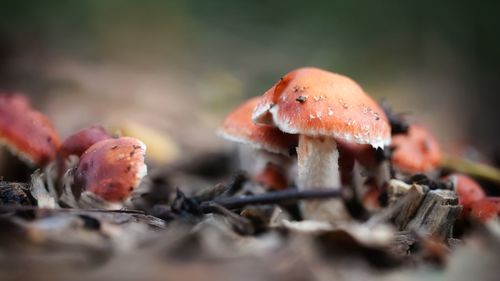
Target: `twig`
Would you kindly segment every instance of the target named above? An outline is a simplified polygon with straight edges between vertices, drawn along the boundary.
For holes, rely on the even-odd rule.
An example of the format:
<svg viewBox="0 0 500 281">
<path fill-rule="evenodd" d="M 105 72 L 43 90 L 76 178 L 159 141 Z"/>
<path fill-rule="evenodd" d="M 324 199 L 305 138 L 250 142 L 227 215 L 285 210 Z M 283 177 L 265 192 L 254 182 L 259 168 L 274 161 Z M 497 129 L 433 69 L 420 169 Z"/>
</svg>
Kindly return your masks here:
<svg viewBox="0 0 500 281">
<path fill-rule="evenodd" d="M 238 171 L 233 178 L 232 182 L 228 185 L 227 189 L 224 191 L 222 195 L 227 196 L 231 196 L 235 194 L 242 189 L 244 184 L 248 179 L 247 174 L 243 171 Z"/>
<path fill-rule="evenodd" d="M 232 196 L 239 191 L 240 191 L 244 184 L 248 179 L 245 173 L 239 170 L 234 176 L 232 180 L 228 185 L 222 184 L 218 184 L 212 187 L 207 188 L 203 190 L 198 193 L 192 198 L 200 202 L 212 200 L 217 197 L 222 196 Z"/>
<path fill-rule="evenodd" d="M 486 164 L 476 162 L 469 160 L 451 156 L 448 155 L 444 157 L 441 163 L 442 167 L 473 176 L 481 178 L 500 183 L 500 169 L 490 166 Z"/>
<path fill-rule="evenodd" d="M 226 208 L 217 203 L 211 202 L 208 206 L 212 213 L 223 215 L 229 221 L 230 221 L 234 228 L 241 234 L 250 235 L 256 233 L 252 223 L 249 219 L 230 211 Z"/>
<path fill-rule="evenodd" d="M 344 197 L 344 193 L 341 188 L 337 190 L 329 189 L 319 189 L 315 190 L 305 191 L 290 190 L 280 191 L 254 195 L 235 197 L 223 197 L 217 198 L 211 201 L 202 202 L 199 207 L 203 213 L 209 213 L 212 209 L 211 207 L 213 203 L 220 205 L 228 209 L 235 209 L 243 207 L 247 205 L 277 204 L 293 201 L 304 200 L 309 200 L 313 199 L 318 200 L 324 200 L 332 198 Z"/>
</svg>

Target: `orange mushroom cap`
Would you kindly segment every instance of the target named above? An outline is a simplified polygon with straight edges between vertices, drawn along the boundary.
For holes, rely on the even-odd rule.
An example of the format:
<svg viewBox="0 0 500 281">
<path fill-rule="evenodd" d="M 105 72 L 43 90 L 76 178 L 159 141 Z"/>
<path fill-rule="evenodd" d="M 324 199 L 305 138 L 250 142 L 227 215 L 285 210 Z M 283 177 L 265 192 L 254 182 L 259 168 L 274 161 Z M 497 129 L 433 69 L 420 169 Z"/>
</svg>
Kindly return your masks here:
<svg viewBox="0 0 500 281">
<path fill-rule="evenodd" d="M 226 117 L 221 127 L 219 128 L 218 133 L 220 136 L 229 140 L 250 145 L 257 149 L 262 149 L 271 152 L 285 155 L 289 155 L 291 149 L 295 148 L 297 145 L 298 139 L 296 135 L 286 134 L 275 128 L 268 126 L 259 126 L 253 123 L 251 118 L 253 110 L 258 103 L 260 99 L 258 96 L 247 101 L 237 108 Z"/>
<path fill-rule="evenodd" d="M 425 172 L 436 168 L 440 163 L 442 156 L 439 144 L 429 131 L 423 127 L 418 125 L 411 125 L 407 134 L 400 134 L 393 136 L 392 143 L 395 149 L 392 155 L 392 161 L 396 168 L 404 172 L 415 173 Z"/>
<path fill-rule="evenodd" d="M 364 92 L 360 86 L 348 77 L 315 68 L 300 68 L 287 74 L 262 96 L 261 101 L 255 109 L 252 117 L 255 122 L 263 124 L 272 124 L 284 132 L 292 134 L 300 134 L 315 137 L 332 137 L 342 141 L 369 144 L 375 147 L 383 147 L 390 143 L 390 126 L 384 112 L 376 102 Z"/>
<path fill-rule="evenodd" d="M 500 212 L 500 197 L 487 197 L 473 203 L 470 208 L 471 212 L 470 214 L 471 218 L 476 219 L 483 222 L 486 222 L 497 217 Z"/>
<path fill-rule="evenodd" d="M 23 159 L 32 164 L 39 166 L 45 165 L 56 157 L 56 154 L 60 145 L 60 140 L 58 134 L 52 124 L 46 116 L 39 112 L 31 108 L 27 97 L 16 94 L 14 95 L 0 95 L 0 140 Z"/>
<path fill-rule="evenodd" d="M 113 137 L 101 126 L 90 126 L 92 127 L 85 128 L 73 134 L 64 140 L 61 146 L 59 151 L 60 155 L 63 159 L 70 155 L 76 155 L 80 157 L 89 147 L 98 142 Z"/>
<path fill-rule="evenodd" d="M 108 139 L 98 142 L 93 145 L 82 154 L 75 176 L 75 184 L 84 190 L 91 192 L 105 200 L 111 202 L 116 202 L 125 200 L 139 184 L 144 175 L 147 173 L 147 168 L 144 162 L 146 148 L 145 144 L 138 140 L 130 137 L 124 137 L 115 139 Z"/>
</svg>

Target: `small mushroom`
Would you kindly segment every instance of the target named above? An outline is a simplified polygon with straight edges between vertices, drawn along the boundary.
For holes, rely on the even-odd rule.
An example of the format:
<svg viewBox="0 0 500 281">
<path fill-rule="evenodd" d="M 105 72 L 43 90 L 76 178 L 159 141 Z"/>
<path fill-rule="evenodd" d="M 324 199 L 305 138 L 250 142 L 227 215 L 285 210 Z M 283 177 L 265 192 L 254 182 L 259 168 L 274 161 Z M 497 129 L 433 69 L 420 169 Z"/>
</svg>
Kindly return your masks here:
<svg viewBox="0 0 500 281">
<path fill-rule="evenodd" d="M 458 195 L 459 200 L 459 204 L 463 206 L 463 208 L 460 216 L 464 219 L 469 212 L 471 207 L 474 203 L 483 199 L 487 196 L 481 187 L 476 181 L 469 177 L 465 175 L 461 174 L 452 174 L 444 179 L 451 181 L 454 188 Z"/>
<path fill-rule="evenodd" d="M 442 157 L 441 149 L 438 142 L 428 130 L 422 126 L 411 124 L 407 134 L 401 134 L 395 135 L 392 139 L 392 145 L 394 149 L 392 156 L 392 161 L 395 168 L 404 173 L 409 173 L 411 174 L 428 172 L 438 167 Z"/>
<path fill-rule="evenodd" d="M 265 186 L 280 189 L 287 187 L 288 183 L 286 175 L 287 172 L 285 166 L 290 161 L 289 154 L 297 145 L 297 136 L 284 133 L 274 127 L 266 126 L 258 126 L 252 122 L 251 115 L 255 106 L 260 102 L 258 97 L 247 101 L 237 108 L 227 116 L 218 131 L 218 135 L 226 139 L 242 144 L 249 145 L 254 150 L 252 154 L 258 153 L 257 159 L 259 163 L 251 163 L 256 167 L 253 176 Z"/>
<path fill-rule="evenodd" d="M 73 134 L 65 139 L 62 144 L 57 154 L 58 174 L 61 176 L 66 168 L 66 160 L 70 155 L 74 155 L 79 157 L 90 147 L 96 143 L 103 140 L 108 139 L 112 137 L 102 126 L 90 126 L 92 127 L 85 128 Z"/>
<path fill-rule="evenodd" d="M 129 198 L 134 189 L 139 185 L 142 179 L 147 173 L 147 168 L 144 162 L 146 147 L 141 141 L 130 137 L 122 137 L 120 138 L 103 140 L 93 145 L 82 154 L 77 168 L 75 174 L 75 184 L 78 198 L 78 191 L 83 192 L 89 192 L 108 202 L 115 203 L 122 202 Z"/>
<path fill-rule="evenodd" d="M 0 95 L 0 141 L 22 159 L 31 165 L 38 166 L 43 166 L 47 164 L 55 158 L 60 145 L 60 140 L 58 134 L 49 119 L 44 115 L 36 110 L 32 109 L 27 98 L 18 94 L 12 95 Z"/>
<path fill-rule="evenodd" d="M 375 101 L 365 93 L 359 85 L 348 77 L 315 68 L 300 68 L 287 74 L 262 96 L 261 101 L 254 110 L 253 117 L 254 122 L 274 126 L 286 133 L 299 135 L 297 152 L 298 156 L 298 175 L 297 184 L 299 189 L 331 188 L 336 189 L 340 188 L 339 162 L 339 153 L 337 147 L 337 140 L 360 144 L 367 144 L 376 148 L 382 148 L 390 143 L 390 127 L 387 119 L 383 111 Z M 330 200 L 324 203 L 312 202 L 304 205 L 305 218 L 335 221 L 350 218 L 340 200 Z M 298 96 L 308 96 L 305 101 L 297 101 Z"/>
<path fill-rule="evenodd" d="M 65 139 L 60 148 L 59 153 L 64 159 L 70 155 L 75 155 L 79 157 L 91 146 L 96 143 L 103 140 L 113 138 L 102 126 L 97 126 L 97 125 L 82 129 L 75 133 Z"/>
</svg>

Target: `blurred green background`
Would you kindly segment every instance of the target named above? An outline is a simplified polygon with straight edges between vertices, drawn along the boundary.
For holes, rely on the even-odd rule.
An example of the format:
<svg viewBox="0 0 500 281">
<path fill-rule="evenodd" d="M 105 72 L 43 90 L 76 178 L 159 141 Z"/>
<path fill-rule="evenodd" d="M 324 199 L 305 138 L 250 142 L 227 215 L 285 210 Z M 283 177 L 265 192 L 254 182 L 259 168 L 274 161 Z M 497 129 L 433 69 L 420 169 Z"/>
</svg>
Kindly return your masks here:
<svg viewBox="0 0 500 281">
<path fill-rule="evenodd" d="M 132 118 L 166 131 L 187 147 L 201 148 L 197 134 L 207 134 L 205 143 L 218 142 L 211 134 L 225 113 L 244 98 L 263 93 L 284 73 L 301 66 L 316 66 L 351 76 L 376 98 L 386 97 L 396 110 L 411 113 L 414 119 L 429 125 L 448 148 L 467 143 L 475 144 L 488 154 L 498 150 L 500 111 L 499 79 L 500 65 L 500 25 L 498 19 L 499 2 L 465 1 L 255 1 L 130 1 L 62 1 L 49 0 L 45 1 L 0 1 L 0 88 L 7 90 L 22 90 L 32 94 L 38 105 L 51 115 L 63 135 L 80 126 L 110 118 Z"/>
</svg>

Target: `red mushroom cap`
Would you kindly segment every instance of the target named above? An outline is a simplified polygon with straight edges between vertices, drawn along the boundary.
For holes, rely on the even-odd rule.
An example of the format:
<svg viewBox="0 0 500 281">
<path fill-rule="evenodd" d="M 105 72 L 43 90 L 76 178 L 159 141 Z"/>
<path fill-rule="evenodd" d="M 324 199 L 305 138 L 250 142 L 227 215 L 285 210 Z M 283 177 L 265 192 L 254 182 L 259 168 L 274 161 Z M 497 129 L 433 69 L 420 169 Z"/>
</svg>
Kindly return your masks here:
<svg viewBox="0 0 500 281">
<path fill-rule="evenodd" d="M 122 201 L 129 197 L 134 188 L 138 186 L 142 178 L 147 172 L 147 168 L 144 162 L 146 147 L 141 141 L 130 137 L 124 137 L 115 139 L 107 139 L 99 142 L 93 145 L 82 154 L 75 176 L 75 185 L 82 188 L 83 190 L 91 192 L 105 200 L 111 202 L 115 202 Z"/>
<path fill-rule="evenodd" d="M 73 134 L 64 140 L 60 148 L 59 152 L 60 156 L 64 159 L 70 155 L 76 155 L 79 157 L 91 146 L 96 143 L 103 140 L 113 138 L 102 126 L 90 126 L 92 127 L 85 128 Z"/>
<path fill-rule="evenodd" d="M 276 84 L 263 95 L 261 101 L 255 109 L 253 116 L 255 122 L 263 124 L 272 124 L 284 132 L 292 134 L 300 134 L 315 137 L 332 137 L 336 139 L 363 144 L 369 144 L 374 147 L 382 147 L 390 143 L 390 127 L 386 116 L 381 108 L 372 98 L 367 95 L 359 85 L 348 77 L 315 68 L 300 68 L 287 74 Z"/>
<path fill-rule="evenodd" d="M 0 95 L 0 140 L 8 146 L 13 151 L 29 163 L 39 166 L 45 165 L 56 157 L 56 154 L 60 145 L 60 140 L 58 134 L 52 124 L 46 116 L 39 112 L 31 108 L 29 102 L 25 96 L 17 95 Z"/>
<path fill-rule="evenodd" d="M 393 136 L 392 143 L 395 149 L 392 155 L 392 161 L 395 167 L 404 172 L 415 173 L 425 172 L 436 168 L 440 163 L 442 156 L 439 144 L 428 130 L 421 126 L 415 125 L 411 125 L 407 134 L 400 134 Z"/>
<path fill-rule="evenodd" d="M 482 188 L 476 181 L 469 177 L 465 175 L 461 174 L 453 174 L 445 178 L 452 181 L 459 198 L 459 204 L 463 205 L 464 209 L 470 207 L 471 204 L 482 199 L 486 197 L 486 195 Z"/>
<path fill-rule="evenodd" d="M 497 217 L 500 212 L 500 197 L 487 197 L 473 203 L 470 208 L 471 212 L 470 214 L 471 218 L 476 219 L 483 222 L 486 222 Z"/>
<path fill-rule="evenodd" d="M 285 155 L 289 155 L 290 150 L 296 147 L 298 140 L 297 136 L 284 133 L 274 127 L 266 126 L 259 126 L 253 123 L 251 118 L 253 110 L 261 98 L 257 97 L 249 100 L 244 103 L 228 115 L 217 133 L 222 137 L 237 142 L 251 145 L 255 148 Z"/>
<path fill-rule="evenodd" d="M 65 139 L 60 148 L 58 152 L 57 159 L 57 164 L 58 174 L 60 178 L 66 170 L 66 159 L 71 155 L 75 155 L 79 157 L 90 147 L 96 143 L 103 140 L 111 138 L 111 136 L 103 127 L 99 126 L 90 126 L 92 127 L 85 128 L 77 132 Z"/>
</svg>

